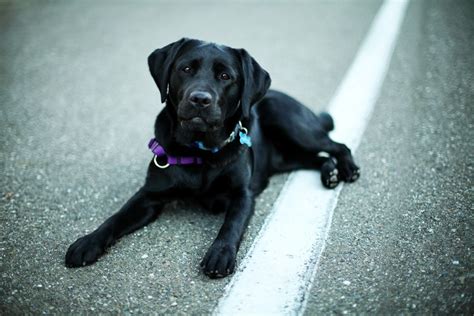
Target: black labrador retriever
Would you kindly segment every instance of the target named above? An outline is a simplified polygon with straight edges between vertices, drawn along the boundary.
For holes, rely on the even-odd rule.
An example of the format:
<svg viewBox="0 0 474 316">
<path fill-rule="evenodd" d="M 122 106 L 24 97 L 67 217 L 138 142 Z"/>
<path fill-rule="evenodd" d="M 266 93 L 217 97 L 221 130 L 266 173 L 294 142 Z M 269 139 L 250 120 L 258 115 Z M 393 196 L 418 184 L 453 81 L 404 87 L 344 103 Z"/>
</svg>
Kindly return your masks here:
<svg viewBox="0 0 474 316">
<path fill-rule="evenodd" d="M 318 116 L 296 100 L 280 92 L 268 90 L 271 82 L 269 74 L 243 49 L 237 49 L 193 39 L 184 38 L 153 52 L 148 59 L 151 74 L 161 92 L 161 101 L 167 104 L 157 117 L 155 125 L 155 138 L 148 144 L 155 155 L 149 165 L 145 184 L 122 208 L 91 233 L 80 238 L 69 247 L 65 259 L 66 267 L 79 267 L 93 263 L 119 238 L 144 226 L 156 219 L 164 205 L 171 200 L 187 197 L 194 198 L 212 211 L 226 211 L 225 220 L 216 238 L 201 263 L 204 273 L 212 278 L 223 277 L 233 273 L 238 249 L 254 207 L 254 199 L 266 186 L 271 175 L 298 169 L 319 169 L 324 187 L 333 188 L 341 181 L 351 182 L 357 179 L 360 173 L 347 146 L 330 140 L 328 133 L 334 128 L 332 118 L 325 112 Z"/>
</svg>

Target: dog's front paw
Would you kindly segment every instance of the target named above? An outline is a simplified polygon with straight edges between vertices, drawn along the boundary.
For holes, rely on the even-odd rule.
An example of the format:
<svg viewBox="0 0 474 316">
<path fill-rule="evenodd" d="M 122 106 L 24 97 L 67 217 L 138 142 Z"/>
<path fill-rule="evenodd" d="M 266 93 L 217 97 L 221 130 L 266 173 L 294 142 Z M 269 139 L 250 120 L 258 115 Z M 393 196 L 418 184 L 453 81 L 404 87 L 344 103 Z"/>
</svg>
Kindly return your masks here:
<svg viewBox="0 0 474 316">
<path fill-rule="evenodd" d="M 93 233 L 82 237 L 75 241 L 68 249 L 65 258 L 65 265 L 70 268 L 75 267 L 79 267 L 89 265 L 97 261 L 97 260 L 105 251 L 105 246 L 101 239 L 95 234 Z"/>
<path fill-rule="evenodd" d="M 233 273 L 234 272 L 237 249 L 237 246 L 221 241 L 215 241 L 208 251 L 201 263 L 202 268 L 204 273 L 211 278 L 221 278 Z"/>
</svg>

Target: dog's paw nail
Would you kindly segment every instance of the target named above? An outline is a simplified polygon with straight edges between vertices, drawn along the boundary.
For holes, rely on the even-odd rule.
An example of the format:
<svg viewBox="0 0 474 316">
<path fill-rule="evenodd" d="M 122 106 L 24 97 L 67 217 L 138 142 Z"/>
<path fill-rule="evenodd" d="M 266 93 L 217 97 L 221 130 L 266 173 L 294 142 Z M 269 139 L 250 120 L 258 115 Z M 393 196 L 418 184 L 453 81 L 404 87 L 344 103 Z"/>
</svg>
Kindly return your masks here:
<svg viewBox="0 0 474 316">
<path fill-rule="evenodd" d="M 336 182 L 337 180 L 337 176 L 336 175 L 332 175 L 330 179 L 330 182 Z"/>
</svg>

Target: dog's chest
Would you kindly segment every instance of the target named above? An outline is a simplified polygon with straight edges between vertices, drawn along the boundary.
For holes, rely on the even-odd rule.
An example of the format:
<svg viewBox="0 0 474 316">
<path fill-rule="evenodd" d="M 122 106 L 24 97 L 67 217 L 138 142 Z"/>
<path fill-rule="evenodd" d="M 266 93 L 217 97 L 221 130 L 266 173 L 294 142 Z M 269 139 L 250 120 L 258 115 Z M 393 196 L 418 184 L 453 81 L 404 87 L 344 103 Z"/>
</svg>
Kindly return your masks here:
<svg viewBox="0 0 474 316">
<path fill-rule="evenodd" d="M 194 195 L 207 194 L 210 192 L 224 192 L 229 190 L 229 185 L 231 180 L 229 175 L 223 173 L 218 170 L 203 168 L 202 170 L 190 169 L 183 169 L 178 173 L 173 176 L 175 183 L 175 187 L 176 187 L 191 191 Z"/>
</svg>

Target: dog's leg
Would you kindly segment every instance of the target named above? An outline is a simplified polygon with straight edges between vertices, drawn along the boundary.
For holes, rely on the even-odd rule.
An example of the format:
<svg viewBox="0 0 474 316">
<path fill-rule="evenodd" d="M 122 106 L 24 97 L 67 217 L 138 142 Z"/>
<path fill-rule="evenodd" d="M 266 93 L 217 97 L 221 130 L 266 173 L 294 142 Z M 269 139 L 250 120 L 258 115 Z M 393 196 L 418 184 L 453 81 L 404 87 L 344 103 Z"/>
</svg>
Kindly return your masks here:
<svg viewBox="0 0 474 316">
<path fill-rule="evenodd" d="M 324 181 L 330 179 L 335 175 L 341 181 L 352 182 L 357 180 L 360 175 L 360 170 L 354 161 L 350 149 L 344 144 L 335 142 L 330 138 L 327 132 L 321 129 L 317 128 L 316 124 L 312 125 L 307 123 L 303 124 L 299 124 L 297 128 L 290 128 L 287 122 L 284 124 L 267 127 L 267 135 L 272 135 L 273 142 L 278 144 L 283 161 L 282 168 L 279 163 L 274 163 L 276 169 L 287 170 L 291 170 L 292 164 L 296 165 L 295 169 L 304 168 L 315 165 L 316 169 L 320 169 L 330 177 L 323 175 L 323 184 L 331 189 L 337 185 L 337 181 L 330 181 L 331 183 Z M 336 166 L 329 157 L 317 157 L 321 152 L 325 152 L 331 157 L 336 159 Z M 334 170 L 337 170 L 334 175 Z"/>
<path fill-rule="evenodd" d="M 274 172 L 286 172 L 299 169 L 314 169 L 321 170 L 321 178 L 324 186 L 328 188 L 335 188 L 340 181 L 353 182 L 360 176 L 360 172 L 359 167 L 355 164 L 350 150 L 346 145 L 334 142 L 329 137 L 325 131 L 315 131 L 311 137 L 305 135 L 305 131 L 301 128 L 299 136 L 294 136 L 290 133 L 286 133 L 278 138 L 279 146 L 279 155 L 273 155 L 271 162 L 272 168 Z M 326 152 L 329 156 L 317 156 L 322 152 Z"/>
<path fill-rule="evenodd" d="M 94 263 L 106 250 L 111 245 L 122 236 L 146 225 L 154 220 L 158 215 L 165 203 L 163 199 L 157 198 L 146 192 L 140 190 L 115 214 L 105 221 L 101 226 L 91 233 L 80 238 L 73 243 L 69 248 L 65 257 L 65 263 L 67 267 L 78 267 L 88 265 Z"/>
<path fill-rule="evenodd" d="M 293 99 L 281 94 L 277 94 L 270 98 L 263 101 L 259 106 L 260 115 L 262 119 L 262 129 L 265 134 L 279 150 L 282 156 L 283 165 L 276 161 L 275 166 L 276 171 L 291 169 L 294 165 L 296 169 L 314 166 L 318 169 L 318 164 L 322 172 L 322 179 L 325 186 L 332 188 L 336 186 L 339 180 L 350 182 L 354 181 L 360 176 L 360 170 L 354 162 L 351 152 L 346 145 L 332 141 L 328 135 L 333 123 L 326 113 L 324 120 L 316 115 L 309 109 Z M 322 152 L 326 152 L 337 161 L 336 167 L 331 160 L 321 162 L 314 157 Z M 283 106 L 286 110 L 283 115 L 280 110 Z"/>
<path fill-rule="evenodd" d="M 254 198 L 249 190 L 243 190 L 233 195 L 231 205 L 227 213 L 223 224 L 215 240 L 202 261 L 201 266 L 205 274 L 212 278 L 224 277 L 234 272 L 236 256 L 243 235 L 253 211 L 254 205 Z"/>
</svg>

